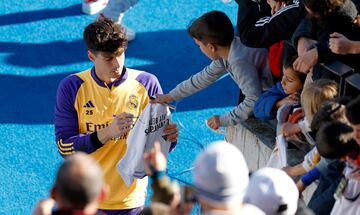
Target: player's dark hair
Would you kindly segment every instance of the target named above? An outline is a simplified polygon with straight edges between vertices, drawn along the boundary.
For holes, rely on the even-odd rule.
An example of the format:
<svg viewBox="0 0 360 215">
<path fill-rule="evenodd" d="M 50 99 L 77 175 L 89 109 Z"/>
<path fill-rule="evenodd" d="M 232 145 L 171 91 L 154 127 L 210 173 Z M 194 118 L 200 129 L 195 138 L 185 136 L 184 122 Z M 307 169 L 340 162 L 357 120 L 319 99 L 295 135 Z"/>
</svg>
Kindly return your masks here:
<svg viewBox="0 0 360 215">
<path fill-rule="evenodd" d="M 120 26 L 111 20 L 107 18 L 100 17 L 86 27 L 84 31 L 83 36 L 87 49 L 96 54 L 99 52 L 103 52 L 117 55 L 122 54 L 125 50 L 127 46 L 128 41 L 124 31 L 122 31 Z"/>
</svg>

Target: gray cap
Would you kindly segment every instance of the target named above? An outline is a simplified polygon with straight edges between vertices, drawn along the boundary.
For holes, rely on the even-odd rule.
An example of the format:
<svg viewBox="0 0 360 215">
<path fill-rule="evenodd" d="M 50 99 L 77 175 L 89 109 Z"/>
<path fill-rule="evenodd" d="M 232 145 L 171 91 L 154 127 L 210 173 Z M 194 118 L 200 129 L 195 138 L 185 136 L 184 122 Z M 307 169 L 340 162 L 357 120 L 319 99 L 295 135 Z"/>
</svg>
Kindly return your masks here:
<svg viewBox="0 0 360 215">
<path fill-rule="evenodd" d="M 297 209 L 299 194 L 298 190 L 293 180 L 283 171 L 278 169 L 270 168 L 264 168 L 257 171 L 251 176 L 250 181 L 246 195 L 244 199 L 244 202 L 255 205 L 262 210 L 268 215 L 294 215 Z"/>
<path fill-rule="evenodd" d="M 249 171 L 243 156 L 239 149 L 233 145 L 224 141 L 217 141 L 208 146 L 205 150 L 200 153 L 196 159 L 194 165 L 193 176 L 194 186 L 198 196 L 207 201 L 214 204 L 223 204 L 228 205 L 237 204 L 241 204 L 249 179 L 248 177 Z"/>
</svg>

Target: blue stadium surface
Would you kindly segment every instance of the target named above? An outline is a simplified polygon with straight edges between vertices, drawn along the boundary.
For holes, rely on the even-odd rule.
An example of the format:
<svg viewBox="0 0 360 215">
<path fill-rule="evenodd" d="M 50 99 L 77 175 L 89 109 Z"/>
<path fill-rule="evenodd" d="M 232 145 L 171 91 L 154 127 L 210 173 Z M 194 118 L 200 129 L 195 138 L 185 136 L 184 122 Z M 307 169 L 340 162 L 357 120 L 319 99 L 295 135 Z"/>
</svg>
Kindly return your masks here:
<svg viewBox="0 0 360 215">
<path fill-rule="evenodd" d="M 37 200 L 48 197 L 57 168 L 62 160 L 56 149 L 55 142 L 53 120 L 55 93 L 60 80 L 70 74 L 87 69 L 90 65 L 82 39 L 82 31 L 96 16 L 81 14 L 81 0 L 17 0 L 9 1 L 1 0 L 0 5 L 0 152 L 0 214 L 29 214 Z M 226 5 L 220 0 L 142 0 L 127 13 L 124 20 L 125 24 L 137 31 L 137 39 L 130 43 L 126 53 L 126 67 L 149 71 L 157 76 L 165 92 L 169 91 L 178 83 L 199 71 L 210 62 L 201 52 L 192 39 L 187 35 L 186 28 L 193 19 L 210 10 L 221 10 L 230 16 L 235 25 L 237 6 L 235 2 Z M 211 116 L 227 111 L 236 104 L 238 93 L 236 85 L 227 77 L 207 89 L 178 103 L 177 111 L 173 113 L 173 118 L 180 126 L 180 139 L 177 147 L 169 158 L 169 171 L 172 176 L 191 184 L 191 173 L 185 170 L 190 168 L 195 157 L 204 146 L 215 140 L 223 139 L 223 135 L 218 135 L 207 128 L 204 121 Z"/>
</svg>

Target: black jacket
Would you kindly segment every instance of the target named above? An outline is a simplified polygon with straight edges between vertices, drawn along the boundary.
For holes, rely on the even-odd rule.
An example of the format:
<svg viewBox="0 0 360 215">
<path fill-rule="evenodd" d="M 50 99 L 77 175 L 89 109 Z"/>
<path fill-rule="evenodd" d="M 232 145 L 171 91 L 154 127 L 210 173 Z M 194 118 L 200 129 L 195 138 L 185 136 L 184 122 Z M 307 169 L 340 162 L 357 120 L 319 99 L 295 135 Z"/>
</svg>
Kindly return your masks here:
<svg viewBox="0 0 360 215">
<path fill-rule="evenodd" d="M 307 16 L 300 24 L 295 32 L 293 36 L 292 41 L 295 47 L 297 47 L 297 43 L 300 37 L 304 37 L 312 39 L 317 40 L 316 46 L 318 53 L 318 63 L 328 63 L 333 61 L 338 60 L 359 71 L 360 67 L 359 61 L 360 59 L 360 54 L 352 55 L 339 55 L 332 53 L 329 47 L 328 43 L 330 34 L 336 32 L 341 33 L 349 39 L 359 41 L 360 39 L 360 27 L 353 24 L 352 22 L 354 18 L 358 13 L 356 6 L 353 1 L 347 0 L 341 8 L 322 20 L 316 20 Z M 313 73 L 313 79 L 316 80 L 322 77 L 319 67 L 314 67 Z"/>
<path fill-rule="evenodd" d="M 256 2 L 251 0 L 235 0 L 238 4 L 238 12 L 237 29 L 242 43 L 250 47 L 268 47 L 282 40 L 290 40 L 293 33 L 296 29 L 298 25 L 305 15 L 305 11 L 299 4 L 299 0 L 293 0 L 293 2 L 280 10 L 272 16 L 271 16 L 269 7 L 266 2 L 266 0 L 260 0 L 260 2 Z"/>
</svg>

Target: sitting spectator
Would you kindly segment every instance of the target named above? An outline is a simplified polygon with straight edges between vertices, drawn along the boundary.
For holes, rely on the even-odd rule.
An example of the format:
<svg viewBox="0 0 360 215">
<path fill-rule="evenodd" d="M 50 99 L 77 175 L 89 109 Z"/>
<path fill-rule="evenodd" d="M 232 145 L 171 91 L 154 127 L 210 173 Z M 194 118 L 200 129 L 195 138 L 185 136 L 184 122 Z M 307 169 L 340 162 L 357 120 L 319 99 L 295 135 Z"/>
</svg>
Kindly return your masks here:
<svg viewBox="0 0 360 215">
<path fill-rule="evenodd" d="M 55 183 L 51 191 L 51 199 L 44 200 L 39 203 L 33 213 L 33 215 L 49 215 L 53 214 L 62 215 L 80 214 L 89 215 L 99 215 L 98 210 L 99 202 L 103 201 L 107 196 L 108 192 L 108 188 L 104 183 L 103 173 L 99 165 L 90 157 L 83 153 L 79 152 L 68 157 L 60 167 L 57 174 Z M 55 203 L 57 204 L 57 208 L 53 211 Z"/>
<path fill-rule="evenodd" d="M 360 164 L 360 158 L 359 153 L 347 157 L 347 166 L 344 172 L 345 178 L 343 181 L 347 181 L 346 185 L 338 188 L 338 192 L 336 194 L 337 199 L 333 208 L 330 215 L 339 215 L 337 214 L 345 215 L 360 214 L 360 201 L 359 197 L 360 191 L 360 176 L 359 172 Z M 360 101 L 360 95 L 354 100 L 347 104 L 346 113 L 347 117 L 349 120 L 354 131 L 353 137 L 360 147 L 360 119 L 359 115 Z"/>
<path fill-rule="evenodd" d="M 251 176 L 247 191 L 244 200 L 247 203 L 252 204 L 256 206 L 262 210 L 268 215 L 294 215 L 297 210 L 298 201 L 299 197 L 299 193 L 293 181 L 287 174 L 282 171 L 278 169 L 270 168 L 264 168 L 257 171 Z"/>
<path fill-rule="evenodd" d="M 298 133 L 302 132 L 305 136 L 310 144 L 314 144 L 314 143 L 311 137 L 309 138 L 308 132 L 310 132 L 310 126 L 312 119 L 314 115 L 320 108 L 323 103 L 330 100 L 335 98 L 338 94 L 338 90 L 337 83 L 331 80 L 323 79 L 324 80 L 319 80 L 307 86 L 303 91 L 301 95 L 301 106 L 303 107 L 305 118 L 296 124 L 292 123 L 287 123 L 283 124 L 281 129 L 283 136 L 290 137 Z"/>
<path fill-rule="evenodd" d="M 328 164 L 334 161 L 333 159 L 329 159 L 321 157 L 316 147 L 314 147 L 310 152 L 305 155 L 304 160 L 302 164 L 303 171 L 308 171 L 297 183 L 298 188 L 301 193 L 307 186 L 309 186 L 313 182 L 319 178 L 321 173 L 325 172 Z M 314 116 L 313 120 L 311 124 L 311 128 L 313 135 L 311 136 L 316 136 L 317 132 L 323 124 L 333 122 L 340 122 L 345 124 L 349 124 L 349 122 L 345 115 L 346 109 L 345 105 L 337 102 L 326 102 L 321 108 Z"/>
<path fill-rule="evenodd" d="M 305 117 L 297 123 L 292 123 L 288 122 L 284 123 L 281 127 L 281 133 L 285 136 L 287 140 L 293 143 L 298 147 L 302 149 L 310 150 L 315 144 L 314 138 L 310 135 L 311 130 L 310 125 L 315 114 L 320 108 L 324 102 L 334 99 L 338 94 L 337 89 L 337 85 L 334 81 L 323 79 L 314 82 L 308 85 L 303 91 L 301 95 L 301 104 L 303 108 Z M 305 162 L 292 167 L 285 167 L 284 170 L 291 176 L 297 176 L 302 175 L 313 168 L 309 167 Z M 305 145 L 300 143 L 309 143 Z M 305 140 L 302 138 L 305 137 Z"/>
<path fill-rule="evenodd" d="M 260 95 L 263 87 L 264 89 L 272 86 L 272 80 L 270 72 L 268 68 L 267 53 L 266 49 L 262 49 L 250 48 L 243 45 L 238 37 L 234 37 L 234 31 L 233 26 L 230 20 L 224 13 L 217 11 L 212 11 L 203 15 L 195 20 L 188 29 L 189 33 L 204 54 L 213 60 L 211 64 L 198 73 L 192 76 L 187 80 L 182 82 L 168 94 L 162 95 L 158 95 L 154 102 L 168 103 L 174 100 L 178 101 L 199 91 L 206 88 L 228 72 L 232 78 L 237 84 L 245 97 L 245 99 L 235 108 L 230 112 L 220 116 L 216 115 L 209 118 L 207 122 L 210 128 L 217 130 L 220 126 L 224 127 L 237 124 L 241 121 L 246 120 L 252 112 L 256 101 Z"/>
<path fill-rule="evenodd" d="M 289 45 L 285 45 L 282 56 L 283 60 L 283 76 L 281 82 L 279 82 L 274 86 L 262 94 L 256 103 L 254 109 L 254 113 L 255 117 L 263 120 L 267 120 L 274 119 L 277 111 L 282 105 L 287 104 L 299 103 L 299 98 L 306 76 L 306 75 L 300 72 L 295 71 L 292 65 L 297 56 L 296 51 Z"/>
<path fill-rule="evenodd" d="M 316 146 L 321 156 L 330 159 L 335 159 L 338 160 L 329 164 L 325 173 L 320 175 L 319 185 L 312 197 L 308 205 L 317 214 L 329 214 L 332 209 L 335 202 L 334 195 L 338 186 L 343 186 L 341 181 L 343 181 L 343 171 L 346 173 L 345 163 L 343 161 L 347 155 L 359 154 L 360 150 L 359 146 L 353 138 L 354 135 L 353 130 L 350 126 L 340 122 L 330 122 L 322 125 L 316 135 L 317 146 Z M 349 213 L 353 215 L 358 213 Z"/>
</svg>

